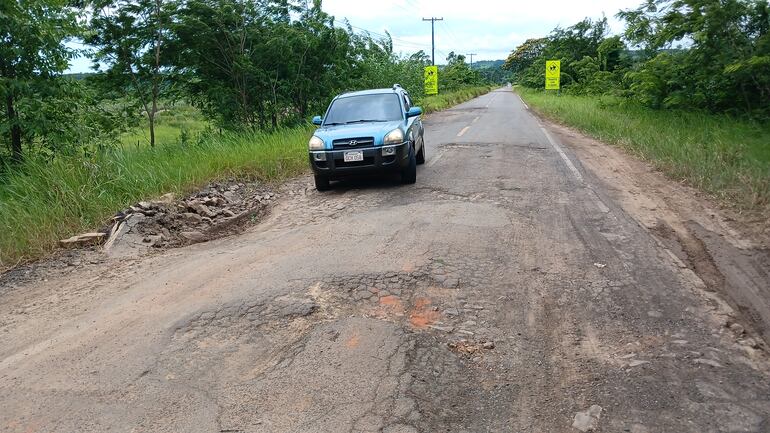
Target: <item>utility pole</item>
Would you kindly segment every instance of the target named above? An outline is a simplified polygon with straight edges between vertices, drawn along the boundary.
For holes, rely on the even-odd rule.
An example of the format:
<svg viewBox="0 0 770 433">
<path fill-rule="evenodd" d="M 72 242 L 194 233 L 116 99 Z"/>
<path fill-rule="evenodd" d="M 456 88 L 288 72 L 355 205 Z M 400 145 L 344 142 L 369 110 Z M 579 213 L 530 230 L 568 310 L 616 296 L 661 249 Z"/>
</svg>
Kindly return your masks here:
<svg viewBox="0 0 770 433">
<path fill-rule="evenodd" d="M 478 54 L 476 53 L 467 53 L 469 54 L 465 54 L 470 57 L 470 69 L 472 69 L 473 63 L 473 56 Z"/>
<path fill-rule="evenodd" d="M 435 21 L 443 21 L 443 17 L 441 18 L 432 17 L 430 18 L 424 18 L 421 20 L 426 21 L 431 21 L 432 43 L 432 65 L 435 65 Z"/>
</svg>

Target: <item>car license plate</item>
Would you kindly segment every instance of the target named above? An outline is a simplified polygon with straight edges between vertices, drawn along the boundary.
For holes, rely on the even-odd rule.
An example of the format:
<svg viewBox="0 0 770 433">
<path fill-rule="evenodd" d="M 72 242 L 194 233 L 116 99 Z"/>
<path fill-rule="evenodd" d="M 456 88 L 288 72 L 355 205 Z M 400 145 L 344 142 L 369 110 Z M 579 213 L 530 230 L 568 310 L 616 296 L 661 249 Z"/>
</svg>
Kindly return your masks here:
<svg viewBox="0 0 770 433">
<path fill-rule="evenodd" d="M 344 153 L 344 162 L 352 162 L 363 161 L 364 157 L 363 156 L 363 151 L 350 151 Z"/>
</svg>

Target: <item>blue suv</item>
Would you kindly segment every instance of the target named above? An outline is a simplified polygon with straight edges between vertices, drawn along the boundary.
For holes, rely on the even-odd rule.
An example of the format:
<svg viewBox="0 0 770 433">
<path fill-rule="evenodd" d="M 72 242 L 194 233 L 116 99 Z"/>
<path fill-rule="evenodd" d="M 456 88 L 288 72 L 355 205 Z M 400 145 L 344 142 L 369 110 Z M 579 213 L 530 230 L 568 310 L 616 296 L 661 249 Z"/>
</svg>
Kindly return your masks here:
<svg viewBox="0 0 770 433">
<path fill-rule="evenodd" d="M 423 109 L 414 107 L 407 91 L 397 84 L 391 88 L 365 90 L 341 94 L 332 100 L 324 117 L 314 116 L 313 123 L 320 126 L 309 141 L 309 160 L 313 171 L 317 190 L 322 191 L 330 189 L 330 181 L 354 174 L 385 172 L 400 172 L 403 183 L 412 184 L 416 182 L 416 165 L 425 163 L 424 130 L 420 117 Z"/>
</svg>

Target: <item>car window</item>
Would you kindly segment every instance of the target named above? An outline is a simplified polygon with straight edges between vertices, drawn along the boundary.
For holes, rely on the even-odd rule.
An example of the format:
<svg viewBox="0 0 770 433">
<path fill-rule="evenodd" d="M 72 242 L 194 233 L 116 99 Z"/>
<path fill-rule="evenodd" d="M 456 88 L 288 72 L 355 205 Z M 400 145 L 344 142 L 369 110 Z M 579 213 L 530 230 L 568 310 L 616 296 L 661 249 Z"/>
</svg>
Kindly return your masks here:
<svg viewBox="0 0 770 433">
<path fill-rule="evenodd" d="M 408 95 L 405 92 L 404 97 L 405 110 L 408 111 L 411 107 L 411 101 Z"/>
<path fill-rule="evenodd" d="M 398 95 L 391 93 L 387 94 L 377 94 L 354 96 L 340 98 L 334 101 L 329 109 L 326 117 L 324 121 L 324 125 L 331 125 L 370 121 L 393 121 L 402 119 L 401 106 L 398 99 Z"/>
</svg>

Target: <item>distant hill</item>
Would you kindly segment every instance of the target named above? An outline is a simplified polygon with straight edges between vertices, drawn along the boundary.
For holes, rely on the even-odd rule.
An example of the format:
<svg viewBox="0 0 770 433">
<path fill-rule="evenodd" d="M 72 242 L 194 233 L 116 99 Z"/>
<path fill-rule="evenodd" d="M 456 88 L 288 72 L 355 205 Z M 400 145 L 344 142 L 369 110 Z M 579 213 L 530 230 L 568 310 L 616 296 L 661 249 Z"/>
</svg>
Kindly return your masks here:
<svg viewBox="0 0 770 433">
<path fill-rule="evenodd" d="M 472 64 L 474 69 L 479 69 L 496 68 L 500 67 L 504 64 L 505 60 L 482 60 L 480 61 L 476 61 Z"/>
<path fill-rule="evenodd" d="M 92 76 L 97 75 L 97 73 L 92 73 L 88 72 L 90 73 L 66 73 L 62 75 L 63 77 L 70 78 L 77 80 L 82 80 Z"/>
</svg>

